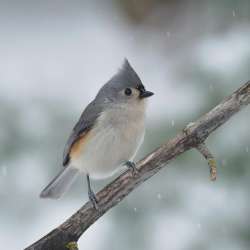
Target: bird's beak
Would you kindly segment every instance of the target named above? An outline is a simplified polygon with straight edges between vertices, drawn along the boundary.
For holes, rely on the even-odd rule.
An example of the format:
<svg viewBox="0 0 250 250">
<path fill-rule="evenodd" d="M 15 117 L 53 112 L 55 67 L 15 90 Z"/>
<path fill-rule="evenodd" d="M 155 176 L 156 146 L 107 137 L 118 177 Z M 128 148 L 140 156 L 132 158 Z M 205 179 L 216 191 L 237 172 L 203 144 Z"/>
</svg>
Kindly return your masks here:
<svg viewBox="0 0 250 250">
<path fill-rule="evenodd" d="M 140 98 L 147 98 L 153 95 L 154 95 L 154 93 L 149 91 L 144 90 L 140 92 Z"/>
</svg>

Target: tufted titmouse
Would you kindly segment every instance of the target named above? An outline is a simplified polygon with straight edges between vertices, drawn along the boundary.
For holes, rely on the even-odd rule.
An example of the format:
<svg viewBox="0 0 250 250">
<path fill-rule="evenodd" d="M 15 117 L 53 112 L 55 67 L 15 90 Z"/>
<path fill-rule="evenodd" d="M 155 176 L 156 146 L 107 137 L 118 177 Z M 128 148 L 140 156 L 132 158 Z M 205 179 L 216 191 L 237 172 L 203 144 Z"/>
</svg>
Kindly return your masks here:
<svg viewBox="0 0 250 250">
<path fill-rule="evenodd" d="M 63 168 L 60 172 L 41 193 L 39 197 L 46 198 L 58 198 L 67 191 L 76 178 L 81 173 L 86 174 L 87 178 L 89 198 L 95 208 L 98 206 L 96 197 L 90 186 L 90 178 L 99 179 L 108 177 L 114 174 L 120 167 L 125 165 L 135 171 L 135 165 L 132 161 L 136 153 L 144 138 L 145 126 L 145 114 L 146 98 L 152 96 L 152 92 L 146 90 L 139 77 L 125 58 L 123 66 L 99 91 L 94 100 L 87 106 L 73 130 L 66 144 L 63 157 Z"/>
</svg>

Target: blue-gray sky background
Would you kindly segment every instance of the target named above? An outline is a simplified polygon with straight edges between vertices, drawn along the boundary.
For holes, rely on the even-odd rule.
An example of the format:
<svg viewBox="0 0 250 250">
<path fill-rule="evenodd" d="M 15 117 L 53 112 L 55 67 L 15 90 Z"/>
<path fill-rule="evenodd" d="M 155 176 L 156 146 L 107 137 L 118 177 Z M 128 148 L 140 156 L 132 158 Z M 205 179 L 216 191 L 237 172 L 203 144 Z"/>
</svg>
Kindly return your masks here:
<svg viewBox="0 0 250 250">
<path fill-rule="evenodd" d="M 147 115 L 147 131 L 144 144 L 138 155 L 138 159 L 173 136 L 187 124 L 211 108 L 250 78 L 250 4 L 248 0 L 196 1 L 165 1 L 161 0 L 119 1 L 112 0 L 96 1 L 0 1 L 0 201 L 0 242 L 10 250 L 22 249 L 51 230 L 78 209 L 87 199 L 86 181 L 80 178 L 69 193 L 59 201 L 40 200 L 38 196 L 41 190 L 60 169 L 64 145 L 71 130 L 84 108 L 94 97 L 98 90 L 118 69 L 126 56 L 137 71 L 147 88 L 155 93 L 149 104 Z M 208 138 L 208 145 L 218 160 L 218 182 L 210 183 L 207 164 L 194 149 L 184 154 L 139 188 L 90 228 L 82 237 L 79 243 L 80 249 L 103 250 L 107 249 L 132 250 L 164 249 L 175 250 L 248 250 L 250 245 L 249 201 L 250 157 L 250 112 L 248 107 Z M 95 191 L 108 183 L 109 179 L 94 184 Z"/>
</svg>

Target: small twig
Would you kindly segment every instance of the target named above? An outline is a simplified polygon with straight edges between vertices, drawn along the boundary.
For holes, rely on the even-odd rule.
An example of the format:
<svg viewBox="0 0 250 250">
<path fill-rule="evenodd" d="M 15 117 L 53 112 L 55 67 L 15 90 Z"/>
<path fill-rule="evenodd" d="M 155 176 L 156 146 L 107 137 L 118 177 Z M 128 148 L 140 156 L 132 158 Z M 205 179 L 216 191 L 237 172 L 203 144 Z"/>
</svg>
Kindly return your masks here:
<svg viewBox="0 0 250 250">
<path fill-rule="evenodd" d="M 197 148 L 197 149 L 205 158 L 208 162 L 208 164 L 210 168 L 210 179 L 213 181 L 215 181 L 217 177 L 216 161 L 212 154 L 209 150 L 204 142 L 199 144 L 198 144 L 196 148 Z"/>
</svg>

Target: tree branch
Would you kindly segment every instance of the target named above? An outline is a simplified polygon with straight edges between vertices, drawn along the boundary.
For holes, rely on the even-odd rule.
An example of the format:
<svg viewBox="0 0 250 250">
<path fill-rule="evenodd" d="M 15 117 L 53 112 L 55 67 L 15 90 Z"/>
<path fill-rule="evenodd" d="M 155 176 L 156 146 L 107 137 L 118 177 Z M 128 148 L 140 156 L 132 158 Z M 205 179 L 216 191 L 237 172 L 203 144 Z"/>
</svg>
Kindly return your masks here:
<svg viewBox="0 0 250 250">
<path fill-rule="evenodd" d="M 191 123 L 186 127 L 185 132 L 180 133 L 175 137 L 164 144 L 137 163 L 138 174 L 132 176 L 130 170 L 122 174 L 100 191 L 97 194 L 98 203 L 100 208 L 99 212 L 93 208 L 89 201 L 84 206 L 58 227 L 32 245 L 24 250 L 47 250 L 49 249 L 58 250 L 77 249 L 77 242 L 80 237 L 90 226 L 110 209 L 116 205 L 138 186 L 155 174 L 168 163 L 184 152 L 192 148 L 197 148 L 203 155 L 209 159 L 213 158 L 207 149 L 203 147 L 205 141 L 210 134 L 220 126 L 226 122 L 232 116 L 250 103 L 250 80 L 214 108 L 196 121 Z"/>
</svg>

